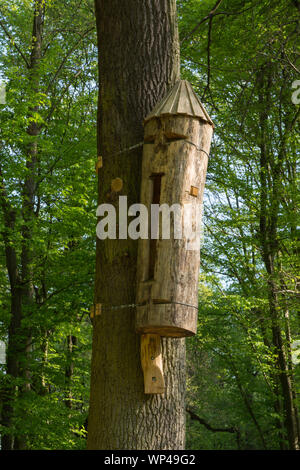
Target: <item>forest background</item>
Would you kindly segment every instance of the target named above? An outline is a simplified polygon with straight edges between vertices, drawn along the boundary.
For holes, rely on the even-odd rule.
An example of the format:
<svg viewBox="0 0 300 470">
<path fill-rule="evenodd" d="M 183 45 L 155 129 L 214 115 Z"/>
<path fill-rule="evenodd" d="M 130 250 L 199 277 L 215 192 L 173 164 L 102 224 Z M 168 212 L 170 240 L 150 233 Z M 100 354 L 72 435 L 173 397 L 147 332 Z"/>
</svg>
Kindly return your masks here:
<svg viewBox="0 0 300 470">
<path fill-rule="evenodd" d="M 197 336 L 188 340 L 187 399 L 187 449 L 295 449 L 300 436 L 299 425 L 300 335 L 299 326 L 299 244 L 297 160 L 299 153 L 300 66 L 299 49 L 300 3 L 296 0 L 218 0 L 177 0 L 181 48 L 181 77 L 190 81 L 214 121 L 215 131 L 209 163 L 204 204 L 204 244 L 201 250 L 201 276 L 199 286 L 199 320 Z M 42 3 L 25 0 L 0 0 L 0 79 L 3 85 L 0 100 L 0 337 L 2 347 L 0 371 L 1 448 L 54 449 L 84 449 L 86 445 L 86 426 L 88 413 L 92 325 L 88 313 L 93 301 L 97 194 L 96 174 L 97 46 L 93 1 L 87 0 L 46 0 Z"/>
</svg>

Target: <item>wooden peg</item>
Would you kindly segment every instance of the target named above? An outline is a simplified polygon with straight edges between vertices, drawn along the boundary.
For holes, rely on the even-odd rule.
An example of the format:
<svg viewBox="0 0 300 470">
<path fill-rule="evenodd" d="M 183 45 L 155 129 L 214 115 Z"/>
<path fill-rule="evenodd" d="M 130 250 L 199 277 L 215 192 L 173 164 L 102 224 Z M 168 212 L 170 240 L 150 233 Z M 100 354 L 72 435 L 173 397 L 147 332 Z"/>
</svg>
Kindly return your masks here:
<svg viewBox="0 0 300 470">
<path fill-rule="evenodd" d="M 111 190 L 115 192 L 120 192 L 123 186 L 123 180 L 121 178 L 117 177 L 111 181 Z"/>
<path fill-rule="evenodd" d="M 191 186 L 190 191 L 190 195 L 191 195 L 195 197 L 199 196 L 198 195 L 198 188 L 194 186 Z"/>
<path fill-rule="evenodd" d="M 165 384 L 164 380 L 162 359 L 161 346 L 161 339 L 159 335 L 153 334 L 142 334 L 141 337 L 141 362 L 144 375 L 144 390 L 145 394 L 159 394 L 164 393 L 165 389 Z"/>
<path fill-rule="evenodd" d="M 97 163 L 96 161 L 95 170 L 97 174 L 98 172 L 98 171 L 103 165 L 102 156 L 98 156 Z"/>
<path fill-rule="evenodd" d="M 90 313 L 90 318 L 94 318 L 94 316 L 99 316 L 101 313 L 101 305 L 99 302 L 98 304 L 94 304 L 91 306 Z"/>
<path fill-rule="evenodd" d="M 90 318 L 93 319 L 94 317 L 94 306 L 91 306 L 90 309 Z"/>
</svg>

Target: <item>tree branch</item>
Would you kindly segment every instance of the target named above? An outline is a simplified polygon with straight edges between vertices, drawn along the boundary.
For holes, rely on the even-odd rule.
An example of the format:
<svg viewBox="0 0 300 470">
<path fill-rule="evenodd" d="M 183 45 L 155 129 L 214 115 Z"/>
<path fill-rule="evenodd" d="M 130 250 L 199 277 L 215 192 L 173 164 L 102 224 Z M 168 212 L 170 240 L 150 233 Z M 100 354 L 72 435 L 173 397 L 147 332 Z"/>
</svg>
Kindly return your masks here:
<svg viewBox="0 0 300 470">
<path fill-rule="evenodd" d="M 217 2 L 207 16 L 200 21 L 192 30 L 189 34 L 182 39 L 181 44 L 194 34 L 204 22 L 205 22 L 209 19 L 211 19 L 222 2 L 222 0 L 218 0 Z"/>
<path fill-rule="evenodd" d="M 83 38 L 87 36 L 95 27 L 95 25 L 84 32 L 71 48 L 69 50 L 66 54 L 64 58 L 62 60 L 57 70 L 49 84 L 47 88 L 46 94 L 47 94 L 53 85 L 55 81 L 59 75 L 65 64 L 68 59 L 76 49 L 76 48 Z"/>
<path fill-rule="evenodd" d="M 21 56 L 25 63 L 28 69 L 30 67 L 29 63 L 26 57 L 22 52 L 18 45 L 17 45 L 15 41 L 7 29 L 4 25 L 2 21 L 0 19 L 0 25 L 6 35 L 10 40 L 13 46 L 14 46 L 17 51 Z"/>
<path fill-rule="evenodd" d="M 204 425 L 207 430 L 214 432 L 222 432 L 235 433 L 239 433 L 239 430 L 233 427 L 220 428 L 211 426 L 207 421 L 202 418 L 201 418 L 189 408 L 186 408 L 187 414 L 188 412 L 192 420 L 194 420 L 200 422 L 200 424 Z"/>
<path fill-rule="evenodd" d="M 218 2 L 217 3 L 206 17 L 203 18 L 193 29 L 188 35 L 183 38 L 180 44 L 181 44 L 192 36 L 199 28 L 203 23 L 215 16 L 225 15 L 226 16 L 232 16 L 239 15 L 253 8 L 260 3 L 258 2 L 245 9 L 238 12 L 228 12 L 224 11 L 220 12 L 216 12 L 217 9 L 221 3 L 222 0 Z"/>
<path fill-rule="evenodd" d="M 210 88 L 210 77 L 211 73 L 210 62 L 210 51 L 211 41 L 212 25 L 213 17 L 212 15 L 209 19 L 208 31 L 207 54 L 207 83 L 202 96 L 202 101 L 204 98 L 207 90 L 208 92 Z"/>
</svg>

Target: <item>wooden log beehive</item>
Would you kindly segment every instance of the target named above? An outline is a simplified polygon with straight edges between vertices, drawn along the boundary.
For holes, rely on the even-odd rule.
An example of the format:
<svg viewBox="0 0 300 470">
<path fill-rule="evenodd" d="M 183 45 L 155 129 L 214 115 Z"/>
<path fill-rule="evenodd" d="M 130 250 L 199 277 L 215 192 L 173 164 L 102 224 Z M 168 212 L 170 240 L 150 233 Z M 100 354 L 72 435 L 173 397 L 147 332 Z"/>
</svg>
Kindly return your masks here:
<svg viewBox="0 0 300 470">
<path fill-rule="evenodd" d="M 169 207 L 178 203 L 182 209 L 187 205 L 191 208 L 187 216 L 185 209 L 175 215 L 171 210 L 170 237 L 163 238 L 162 215 L 159 226 L 159 239 L 152 238 L 149 229 L 149 239 L 139 239 L 137 274 L 137 295 L 136 332 L 143 334 L 155 334 L 168 337 L 181 337 L 190 336 L 196 333 L 198 310 L 198 280 L 200 264 L 200 243 L 198 239 L 190 250 L 189 231 L 195 231 L 196 208 L 202 207 L 203 196 L 210 145 L 213 131 L 213 123 L 204 108 L 189 82 L 180 79 L 166 96 L 145 119 L 142 171 L 141 200 L 151 215 L 151 204 L 165 204 Z M 182 233 L 180 238 L 174 225 L 174 218 L 177 226 Z M 151 226 L 151 218 L 149 214 L 149 226 Z"/>
</svg>

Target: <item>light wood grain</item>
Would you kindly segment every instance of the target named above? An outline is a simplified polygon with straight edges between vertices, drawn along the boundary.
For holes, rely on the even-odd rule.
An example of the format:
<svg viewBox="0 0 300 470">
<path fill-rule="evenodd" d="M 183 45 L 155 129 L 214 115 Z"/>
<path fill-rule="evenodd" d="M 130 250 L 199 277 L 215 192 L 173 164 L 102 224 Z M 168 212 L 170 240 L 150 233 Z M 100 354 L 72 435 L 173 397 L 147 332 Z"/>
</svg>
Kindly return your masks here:
<svg viewBox="0 0 300 470">
<path fill-rule="evenodd" d="M 180 215 L 181 228 L 186 224 L 195 230 L 195 209 L 202 206 L 208 159 L 213 128 L 212 124 L 204 120 L 186 116 L 179 115 L 156 117 L 148 121 L 145 126 L 145 143 L 143 149 L 141 202 L 147 206 L 149 214 L 149 228 L 151 219 L 150 215 L 153 196 L 153 175 L 161 174 L 160 205 L 165 204 L 171 207 L 174 203 L 182 206 L 189 203 L 193 209 L 188 219 L 183 217 L 183 210 Z M 152 279 L 149 275 L 150 257 L 150 240 L 139 240 L 137 275 L 137 300 L 136 331 L 140 333 L 155 333 L 162 336 L 177 337 L 189 336 L 195 334 L 197 326 L 198 282 L 200 263 L 200 241 L 194 250 L 187 250 L 189 239 L 183 230 L 181 239 L 174 239 L 174 224 L 171 223 L 170 239 L 157 239 L 155 247 L 154 274 Z"/>
<path fill-rule="evenodd" d="M 159 335 L 154 334 L 146 334 L 141 336 L 141 362 L 144 375 L 144 390 L 145 394 L 159 394 L 164 393 L 165 389 L 165 385 L 163 371 L 163 367 L 161 349 L 161 339 Z"/>
</svg>

